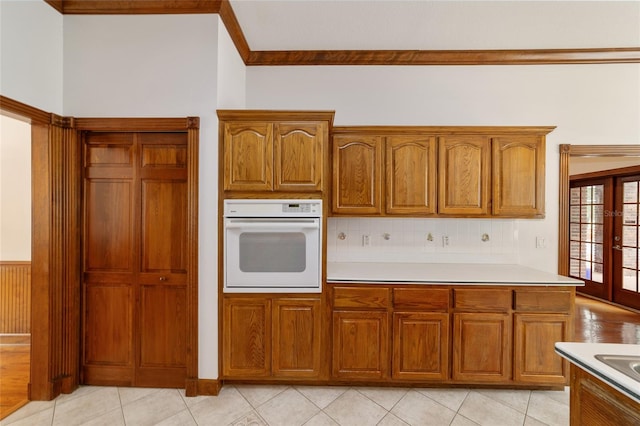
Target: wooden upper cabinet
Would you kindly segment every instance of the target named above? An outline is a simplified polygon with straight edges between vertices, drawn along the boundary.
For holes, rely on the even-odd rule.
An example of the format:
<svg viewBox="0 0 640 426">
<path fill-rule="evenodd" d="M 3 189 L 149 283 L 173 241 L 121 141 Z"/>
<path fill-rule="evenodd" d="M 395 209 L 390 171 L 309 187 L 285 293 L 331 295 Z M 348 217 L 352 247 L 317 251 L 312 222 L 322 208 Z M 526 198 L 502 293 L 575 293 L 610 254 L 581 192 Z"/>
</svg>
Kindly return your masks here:
<svg viewBox="0 0 640 426">
<path fill-rule="evenodd" d="M 333 195 L 332 212 L 338 214 L 382 214 L 382 177 L 383 139 L 378 136 L 334 135 L 332 152 L 333 158 Z"/>
<path fill-rule="evenodd" d="M 223 155 L 224 167 L 224 190 L 261 191 L 271 191 L 273 187 L 273 128 L 272 124 L 263 122 L 232 122 L 224 124 L 224 151 Z"/>
<path fill-rule="evenodd" d="M 489 209 L 491 166 L 491 142 L 488 136 L 482 135 L 452 135 L 439 138 L 438 185 L 438 212 L 444 214 L 467 215 L 489 215 Z"/>
<path fill-rule="evenodd" d="M 333 119 L 333 112 L 327 111 L 250 111 L 218 110 L 220 122 L 220 152 L 223 187 L 223 191 L 266 192 L 321 192 L 325 190 L 326 175 L 328 171 L 328 146 L 329 132 Z"/>
<path fill-rule="evenodd" d="M 436 175 L 437 171 L 436 144 L 436 137 L 426 136 L 393 136 L 386 139 L 386 162 L 385 166 L 386 184 L 386 212 L 390 214 L 436 214 Z"/>
<path fill-rule="evenodd" d="M 532 135 L 508 136 L 494 138 L 492 142 L 493 199 L 492 210 L 493 215 L 504 216 L 524 216 L 539 217 L 544 216 L 545 170 L 545 141 L 544 136 Z"/>
</svg>

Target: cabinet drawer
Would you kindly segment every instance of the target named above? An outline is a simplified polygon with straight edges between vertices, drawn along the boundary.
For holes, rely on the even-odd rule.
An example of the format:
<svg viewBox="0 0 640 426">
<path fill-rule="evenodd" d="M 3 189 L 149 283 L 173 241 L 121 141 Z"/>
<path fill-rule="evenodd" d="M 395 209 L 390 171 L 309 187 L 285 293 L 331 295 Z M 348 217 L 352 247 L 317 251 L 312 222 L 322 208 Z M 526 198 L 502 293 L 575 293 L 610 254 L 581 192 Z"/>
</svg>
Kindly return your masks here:
<svg viewBox="0 0 640 426">
<path fill-rule="evenodd" d="M 569 312 L 571 308 L 572 294 L 570 291 L 523 291 L 515 290 L 515 308 L 517 311 L 534 312 Z"/>
<path fill-rule="evenodd" d="M 333 307 L 338 308 L 375 308 L 386 309 L 389 305 L 390 299 L 389 288 L 385 287 L 375 288 L 377 287 L 334 287 L 333 294 Z"/>
<path fill-rule="evenodd" d="M 512 299 L 512 291 L 508 289 L 454 289 L 454 308 L 476 311 L 496 311 L 501 312 L 510 310 Z"/>
<path fill-rule="evenodd" d="M 393 288 L 393 306 L 397 309 L 415 309 L 435 311 L 447 311 L 450 303 L 450 291 L 446 289 L 412 288 Z"/>
</svg>

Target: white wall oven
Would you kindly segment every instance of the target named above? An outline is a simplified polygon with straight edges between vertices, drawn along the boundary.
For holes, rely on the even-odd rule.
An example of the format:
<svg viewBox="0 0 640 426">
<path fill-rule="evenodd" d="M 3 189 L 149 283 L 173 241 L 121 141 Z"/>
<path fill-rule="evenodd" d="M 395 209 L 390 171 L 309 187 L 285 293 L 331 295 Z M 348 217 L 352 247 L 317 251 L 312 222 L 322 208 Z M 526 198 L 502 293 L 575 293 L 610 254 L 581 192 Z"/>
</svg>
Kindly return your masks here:
<svg viewBox="0 0 640 426">
<path fill-rule="evenodd" d="M 224 200 L 224 292 L 231 293 L 285 293 L 321 293 L 322 271 L 322 200 L 242 199 Z"/>
</svg>

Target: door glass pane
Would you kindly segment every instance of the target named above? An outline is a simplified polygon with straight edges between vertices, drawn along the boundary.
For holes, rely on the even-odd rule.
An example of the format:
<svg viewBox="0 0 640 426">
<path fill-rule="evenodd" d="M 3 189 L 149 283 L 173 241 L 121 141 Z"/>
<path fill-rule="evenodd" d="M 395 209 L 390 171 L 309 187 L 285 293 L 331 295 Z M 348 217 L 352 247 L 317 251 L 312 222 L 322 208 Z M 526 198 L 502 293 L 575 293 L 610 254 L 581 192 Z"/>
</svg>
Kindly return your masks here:
<svg viewBox="0 0 640 426">
<path fill-rule="evenodd" d="M 580 203 L 580 188 L 571 188 L 570 195 L 570 205 L 579 205 Z"/>
<path fill-rule="evenodd" d="M 623 226 L 623 238 L 622 242 L 624 246 L 631 246 L 636 247 L 638 242 L 637 237 L 638 226 Z"/>
<path fill-rule="evenodd" d="M 579 241 L 580 239 L 580 225 L 578 224 L 572 224 L 574 223 L 570 224 L 570 240 L 575 241 Z"/>
<path fill-rule="evenodd" d="M 579 205 L 577 206 L 571 206 L 570 211 L 570 221 L 574 223 L 579 223 L 580 221 L 580 207 Z"/>
<path fill-rule="evenodd" d="M 594 205 L 593 208 L 593 223 L 602 224 L 604 221 L 604 215 L 603 210 L 604 212 L 604 206 L 602 205 Z"/>
<path fill-rule="evenodd" d="M 581 209 L 581 216 L 580 218 L 581 222 L 586 223 L 590 222 L 591 216 L 591 206 L 582 206 Z"/>
<path fill-rule="evenodd" d="M 638 208 L 637 210 L 638 204 L 625 204 L 623 212 L 623 225 L 633 225 L 638 223 L 637 220 Z"/>
<path fill-rule="evenodd" d="M 575 276 L 579 276 L 580 270 L 580 261 L 576 259 L 571 259 L 570 262 L 570 275 Z"/>
<path fill-rule="evenodd" d="M 638 181 L 635 182 L 624 182 L 623 186 L 624 198 L 623 203 L 638 203 Z"/>
<path fill-rule="evenodd" d="M 582 226 L 581 224 L 581 240 L 584 241 L 591 241 L 591 225 L 587 224 L 583 224 Z"/>
<path fill-rule="evenodd" d="M 593 204 L 602 204 L 604 199 L 604 186 L 602 185 L 594 185 L 593 188 Z"/>
<path fill-rule="evenodd" d="M 581 245 L 581 249 L 580 258 L 584 260 L 591 260 L 591 244 L 583 243 Z"/>
<path fill-rule="evenodd" d="M 601 244 L 594 244 L 592 245 L 593 249 L 593 261 L 595 262 L 602 263 L 603 261 L 603 245 Z"/>
<path fill-rule="evenodd" d="M 570 244 L 570 257 L 575 259 L 579 259 L 580 257 L 580 242 L 576 241 L 571 241 Z"/>
<path fill-rule="evenodd" d="M 242 272 L 289 272 L 298 273 L 306 270 L 306 238 L 304 233 L 293 232 L 289 233 L 279 232 L 244 232 L 239 237 L 239 250 L 240 268 Z"/>
<path fill-rule="evenodd" d="M 599 283 L 603 283 L 603 264 L 601 263 L 594 263 L 593 266 L 592 281 L 598 282 Z"/>
<path fill-rule="evenodd" d="M 630 269 L 623 269 L 623 289 L 636 292 L 638 291 L 638 275 L 636 270 Z"/>
<path fill-rule="evenodd" d="M 602 243 L 603 241 L 603 225 L 593 225 L 593 241 L 598 243 Z"/>
<path fill-rule="evenodd" d="M 581 200 L 582 204 L 591 204 L 592 202 L 592 195 L 593 193 L 592 186 L 586 186 L 581 188 Z"/>
<path fill-rule="evenodd" d="M 626 268 L 630 268 L 637 269 L 637 249 L 633 248 L 628 248 L 624 247 L 622 255 L 623 255 L 623 267 Z"/>
<path fill-rule="evenodd" d="M 586 279 L 589 280 L 591 279 L 591 275 L 590 262 L 582 261 L 581 260 L 580 267 L 580 278 Z"/>
</svg>

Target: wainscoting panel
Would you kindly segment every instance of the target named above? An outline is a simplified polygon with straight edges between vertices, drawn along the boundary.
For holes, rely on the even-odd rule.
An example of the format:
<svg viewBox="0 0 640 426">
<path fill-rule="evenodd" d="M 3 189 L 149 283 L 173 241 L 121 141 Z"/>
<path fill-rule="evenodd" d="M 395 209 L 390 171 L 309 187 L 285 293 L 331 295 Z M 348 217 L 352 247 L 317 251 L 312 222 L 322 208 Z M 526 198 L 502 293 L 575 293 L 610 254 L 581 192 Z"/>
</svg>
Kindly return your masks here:
<svg viewBox="0 0 640 426">
<path fill-rule="evenodd" d="M 29 334 L 31 331 L 30 323 L 31 309 L 31 262 L 9 261 L 0 261 L 0 334 Z"/>
</svg>

